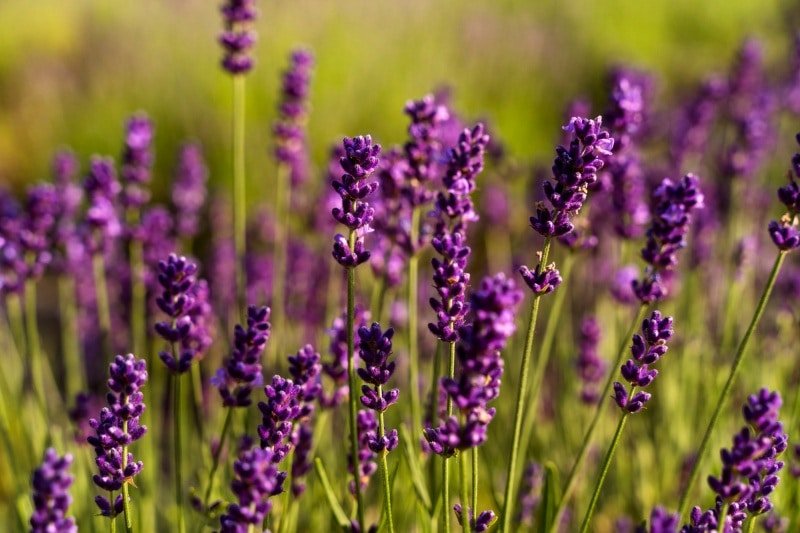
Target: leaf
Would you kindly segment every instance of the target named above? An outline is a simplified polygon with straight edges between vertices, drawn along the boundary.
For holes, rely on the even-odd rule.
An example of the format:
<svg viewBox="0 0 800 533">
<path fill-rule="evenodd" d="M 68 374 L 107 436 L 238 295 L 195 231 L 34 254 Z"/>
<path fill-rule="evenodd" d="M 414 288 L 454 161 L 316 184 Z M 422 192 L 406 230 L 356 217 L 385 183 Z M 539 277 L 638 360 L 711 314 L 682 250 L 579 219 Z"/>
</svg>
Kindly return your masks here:
<svg viewBox="0 0 800 533">
<path fill-rule="evenodd" d="M 403 450 L 412 478 L 412 482 L 417 498 L 429 515 L 433 514 L 430 496 L 428 492 L 424 477 L 416 455 L 414 452 L 414 447 L 409 434 L 405 426 L 401 424 L 400 429 L 400 435 L 403 442 Z"/>
<path fill-rule="evenodd" d="M 555 516 L 556 508 L 560 498 L 560 484 L 558 471 L 554 463 L 550 462 L 545 464 L 545 472 L 542 490 L 542 495 L 539 506 L 537 520 L 537 531 L 549 531 Z"/>
<path fill-rule="evenodd" d="M 350 521 L 339 503 L 331 485 L 326 470 L 322 461 L 319 457 L 316 457 L 314 461 L 315 469 L 325 492 L 329 505 L 335 517 L 338 524 L 345 530 L 349 530 L 351 525 Z"/>
</svg>

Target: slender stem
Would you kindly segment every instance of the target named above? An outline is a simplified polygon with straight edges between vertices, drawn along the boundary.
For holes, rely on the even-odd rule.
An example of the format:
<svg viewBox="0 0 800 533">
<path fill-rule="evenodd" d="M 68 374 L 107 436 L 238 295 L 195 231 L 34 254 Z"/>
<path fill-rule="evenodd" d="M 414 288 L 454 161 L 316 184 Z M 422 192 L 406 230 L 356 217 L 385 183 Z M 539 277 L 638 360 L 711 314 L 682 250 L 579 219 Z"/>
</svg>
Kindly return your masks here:
<svg viewBox="0 0 800 533">
<path fill-rule="evenodd" d="M 581 533 L 586 533 L 589 529 L 591 519 L 595 509 L 606 477 L 615 452 L 619 444 L 623 430 L 630 413 L 625 412 L 622 416 L 618 424 L 616 431 L 602 463 L 599 477 L 596 484 L 587 510 L 581 528 Z M 630 393 L 632 397 L 633 389 Z"/>
<path fill-rule="evenodd" d="M 408 345 L 409 355 L 408 364 L 412 422 L 411 427 L 412 438 L 413 442 L 418 442 L 421 437 L 420 430 L 422 426 L 419 385 L 418 330 L 418 281 L 419 259 L 418 254 L 412 253 L 409 259 L 407 287 L 408 331 Z M 410 241 L 414 247 L 418 239 L 418 229 L 420 217 L 420 207 L 415 207 L 412 212 L 412 219 L 410 231 Z"/>
<path fill-rule="evenodd" d="M 190 371 L 191 376 L 190 383 L 194 421 L 197 432 L 201 442 L 205 440 L 204 432 L 203 413 L 203 400 L 202 375 L 200 365 L 196 364 L 191 366 Z"/>
<path fill-rule="evenodd" d="M 581 447 L 571 469 L 564 487 L 563 494 L 556 508 L 549 532 L 553 533 L 557 531 L 568 501 L 574 489 L 578 476 L 599 423 L 605 403 L 610 396 L 616 372 L 610 371 L 597 405 L 592 419 L 584 437 Z M 628 330 L 622 338 L 616 357 L 610 368 L 615 369 L 620 367 L 622 363 L 631 338 L 638 327 L 647 310 L 648 304 L 641 304 L 636 315 Z"/>
<path fill-rule="evenodd" d="M 472 448 L 471 452 L 472 454 L 472 485 L 471 504 L 473 515 L 477 521 L 478 511 L 477 503 L 478 499 L 478 486 L 479 464 L 479 449 L 477 446 Z"/>
<path fill-rule="evenodd" d="M 112 359 L 110 338 L 111 318 L 107 285 L 106 280 L 106 275 L 105 260 L 101 251 L 94 253 L 92 260 L 98 318 L 98 323 L 101 335 L 101 341 L 103 349 L 103 360 L 107 363 Z"/>
<path fill-rule="evenodd" d="M 458 461 L 460 469 L 460 485 L 461 515 L 461 523 L 463 531 L 468 532 L 472 530 L 471 526 L 468 493 L 469 486 L 468 483 L 468 460 L 466 456 L 466 449 L 458 452 Z M 449 508 L 444 511 L 449 513 Z"/>
<path fill-rule="evenodd" d="M 123 508 L 125 528 L 127 533 L 132 533 L 133 529 L 132 524 L 132 517 L 130 505 L 129 485 L 128 480 L 124 480 L 122 485 L 123 501 Z M 122 448 L 122 463 L 123 471 L 125 470 L 128 464 L 128 447 L 127 445 Z M 123 433 L 127 435 L 128 427 L 128 422 L 126 418 L 123 422 Z M 124 403 L 127 404 L 127 398 L 126 396 Z"/>
<path fill-rule="evenodd" d="M 351 267 L 347 269 L 347 330 L 349 391 L 348 398 L 350 414 L 350 421 L 351 449 L 358 521 L 361 532 L 365 527 L 365 512 L 360 477 L 360 459 L 358 453 L 358 447 L 359 439 L 357 423 L 357 392 L 356 374 L 354 366 L 354 326 L 355 304 L 355 269 Z M 350 229 L 349 236 L 350 250 L 355 249 L 356 232 Z"/>
<path fill-rule="evenodd" d="M 527 397 L 528 375 L 537 320 L 539 311 L 541 295 L 536 294 L 533 299 L 523 355 L 521 362 L 517 395 L 511 453 L 508 465 L 503 507 L 503 514 L 501 531 L 508 533 L 512 531 L 511 526 L 515 496 L 517 487 L 515 476 L 520 453 L 520 443 L 524 410 Z M 545 241 L 537 270 L 546 266 L 550 250 L 551 240 L 549 236 Z"/>
<path fill-rule="evenodd" d="M 756 516 L 751 516 L 747 521 L 747 523 L 744 530 L 745 533 L 753 533 L 758 516 L 759 515 L 754 515 Z"/>
<path fill-rule="evenodd" d="M 175 483 L 174 491 L 176 509 L 175 519 L 178 533 L 184 533 L 185 529 L 183 510 L 181 459 L 182 458 L 181 429 L 181 374 L 175 373 L 173 379 L 173 463 Z"/>
<path fill-rule="evenodd" d="M 212 463 L 207 482 L 207 486 L 203 501 L 204 505 L 204 509 L 207 509 L 209 504 L 211 494 L 214 486 L 215 476 L 219 466 L 219 461 L 221 453 L 226 441 L 227 434 L 231 425 L 233 409 L 229 407 L 227 410 L 221 434 L 219 440 L 218 445 L 214 451 L 212 458 Z"/>
<path fill-rule="evenodd" d="M 110 522 L 109 528 L 111 533 L 116 533 L 116 515 L 114 515 L 114 492 L 109 490 L 109 499 L 111 507 L 111 513 L 109 522 Z"/>
<path fill-rule="evenodd" d="M 449 465 L 451 457 L 445 456 L 444 461 L 443 503 L 445 523 L 445 531 L 450 532 L 450 476 Z M 448 378 L 453 379 L 455 374 L 455 342 L 447 342 L 449 355 L 448 360 Z M 453 415 L 453 404 L 452 399 L 448 394 L 447 399 L 447 418 Z"/>
<path fill-rule="evenodd" d="M 246 245 L 246 188 L 245 165 L 245 77 L 241 75 L 233 75 L 233 85 L 232 141 L 233 153 L 233 212 L 234 242 L 236 261 L 237 309 L 240 322 L 244 314 L 246 303 L 246 276 L 244 268 Z"/>
<path fill-rule="evenodd" d="M 44 373 L 44 364 L 42 357 L 37 319 L 36 283 L 33 279 L 29 279 L 24 283 L 25 309 L 25 322 L 28 352 L 28 364 L 35 396 L 40 405 L 45 418 L 49 421 L 48 415 L 49 411 L 45 391 L 43 375 Z"/>
<path fill-rule="evenodd" d="M 8 318 L 10 327 L 16 348 L 21 360 L 28 352 L 25 329 L 24 319 L 21 300 L 19 294 L 15 293 L 11 293 L 6 298 L 6 306 L 8 314 Z"/>
<path fill-rule="evenodd" d="M 86 380 L 83 361 L 80 356 L 77 331 L 75 296 L 75 282 L 68 274 L 61 274 L 58 279 L 59 314 L 62 344 L 64 357 L 64 365 L 67 375 L 66 392 L 70 398 L 85 388 Z"/>
<path fill-rule="evenodd" d="M 725 531 L 725 524 L 729 509 L 729 504 L 727 501 L 723 501 L 718 518 L 718 530 Z"/>
<path fill-rule="evenodd" d="M 277 173 L 275 191 L 275 208 L 276 219 L 274 252 L 275 262 L 271 303 L 272 309 L 271 317 L 273 322 L 273 334 L 270 344 L 270 364 L 274 364 L 279 354 L 283 353 L 283 345 L 285 345 L 285 336 L 287 321 L 285 315 L 286 288 L 285 281 L 287 273 L 288 227 L 288 217 L 291 189 L 289 182 L 290 178 L 290 168 L 285 164 L 279 163 L 277 167 Z"/>
<path fill-rule="evenodd" d="M 394 533 L 394 526 L 392 505 L 391 490 L 387 459 L 388 451 L 384 448 L 380 454 L 380 467 L 382 472 L 385 508 L 388 524 L 389 532 Z M 378 436 L 381 441 L 385 435 L 384 412 L 378 412 Z M 383 398 L 383 388 L 380 384 L 378 387 L 378 396 Z"/>
<path fill-rule="evenodd" d="M 697 453 L 679 504 L 678 512 L 682 518 L 685 514 L 688 508 L 689 499 L 693 486 L 696 481 L 709 445 L 711 436 L 737 377 L 743 361 L 750 339 L 762 316 L 776 281 L 787 252 L 779 250 L 770 274 L 749 325 L 738 346 L 730 372 L 718 399 L 710 421 L 707 427 Z"/>
<path fill-rule="evenodd" d="M 129 256 L 131 275 L 131 287 L 130 322 L 133 353 L 139 355 L 143 353 L 146 345 L 146 290 L 144 282 L 144 270 L 143 247 L 142 242 L 136 238 L 131 238 L 129 242 Z M 139 215 L 138 209 L 131 209 L 128 213 L 128 220 L 132 227 L 138 224 Z"/>
</svg>

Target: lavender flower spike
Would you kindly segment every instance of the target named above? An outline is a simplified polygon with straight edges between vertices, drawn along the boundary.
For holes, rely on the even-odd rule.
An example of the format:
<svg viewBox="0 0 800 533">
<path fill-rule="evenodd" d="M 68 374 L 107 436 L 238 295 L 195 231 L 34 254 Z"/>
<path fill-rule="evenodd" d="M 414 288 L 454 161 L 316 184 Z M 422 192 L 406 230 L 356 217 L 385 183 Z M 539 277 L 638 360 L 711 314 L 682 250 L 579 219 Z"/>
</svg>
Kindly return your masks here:
<svg viewBox="0 0 800 533">
<path fill-rule="evenodd" d="M 768 229 L 775 246 L 782 251 L 790 251 L 800 247 L 800 232 L 798 228 L 798 214 L 800 214 L 800 187 L 795 179 L 800 177 L 800 153 L 795 153 L 792 159 L 792 171 L 788 174 L 789 184 L 778 189 L 778 199 L 786 206 L 786 213 L 778 220 L 774 220 L 769 223 Z M 798 143 L 800 143 L 800 132 L 796 137 Z"/>
<path fill-rule="evenodd" d="M 206 183 L 208 179 L 208 172 L 200 145 L 188 143 L 181 147 L 178 166 L 172 192 L 172 202 L 175 208 L 177 226 L 176 231 L 178 236 L 187 239 L 194 237 L 198 233 L 200 212 L 206 200 L 207 194 Z"/>
<path fill-rule="evenodd" d="M 68 491 L 73 482 L 73 477 L 68 473 L 74 458 L 69 453 L 60 458 L 52 447 L 46 450 L 42 464 L 34 471 L 32 479 L 34 511 L 30 519 L 31 533 L 49 533 L 53 532 L 66 533 L 77 533 L 78 529 L 73 518 L 65 516 L 72 499 Z"/>
<path fill-rule="evenodd" d="M 248 53 L 256 41 L 256 33 L 250 28 L 258 13 L 255 7 L 255 0 L 227 0 L 221 9 L 225 29 L 219 37 L 219 42 L 225 52 L 222 62 L 222 68 L 232 75 L 244 75 L 253 68 L 253 60 Z"/>
<path fill-rule="evenodd" d="M 212 379 L 212 384 L 218 388 L 225 407 L 245 407 L 253 403 L 250 397 L 253 389 L 262 385 L 263 381 L 261 359 L 265 347 L 270 335 L 270 307 L 249 306 L 247 314 L 247 329 L 237 324 L 234 331 L 234 340 L 232 353 L 225 361 L 223 367 L 219 369 Z"/>
<path fill-rule="evenodd" d="M 361 404 L 365 407 L 374 411 L 380 416 L 392 405 L 397 402 L 399 395 L 399 389 L 383 390 L 383 386 L 387 384 L 395 369 L 395 362 L 387 360 L 392 353 L 392 338 L 395 331 L 390 327 L 384 333 L 378 323 L 373 323 L 370 328 L 362 327 L 358 330 L 360 357 L 365 366 L 358 369 L 358 374 L 366 383 L 362 388 Z M 378 453 L 383 450 L 392 451 L 398 444 L 397 430 L 393 429 L 386 434 L 371 438 L 369 445 L 371 450 Z"/>
<path fill-rule="evenodd" d="M 345 268 L 352 268 L 366 262 L 370 256 L 370 252 L 365 249 L 364 241 L 365 235 L 371 231 L 370 224 L 373 218 L 374 210 L 365 199 L 378 188 L 377 182 L 366 181 L 379 165 L 380 145 L 372 143 L 372 138 L 368 135 L 344 139 L 343 143 L 345 154 L 339 161 L 344 172 L 340 181 L 334 181 L 331 185 L 341 198 L 341 207 L 332 208 L 333 219 L 353 231 L 355 240 L 353 246 L 341 233 L 335 236 L 333 250 L 334 259 Z"/>
<path fill-rule="evenodd" d="M 121 202 L 124 207 L 130 209 L 138 209 L 145 205 L 149 199 L 149 192 L 146 187 L 150 180 L 153 161 L 152 143 L 154 133 L 152 123 L 146 115 L 138 114 L 130 118 L 126 125 L 125 141 L 121 159 L 121 167 L 120 176 L 123 187 L 121 198 Z"/>
<path fill-rule="evenodd" d="M 580 396 L 582 402 L 586 404 L 596 404 L 600 398 L 598 389 L 606 371 L 606 362 L 599 356 L 598 347 L 601 337 L 600 325 L 595 317 L 589 316 L 584 319 L 581 325 L 580 332 L 579 352 L 576 365 L 582 384 Z"/>
<path fill-rule="evenodd" d="M 290 170 L 291 185 L 296 186 L 301 185 L 307 181 L 309 172 L 308 150 L 305 130 L 309 106 L 308 101 L 311 72 L 314 62 L 313 56 L 308 50 L 299 49 L 292 52 L 289 67 L 283 74 L 281 100 L 279 107 L 279 119 L 274 126 L 273 130 L 276 139 L 275 156 L 278 161 L 286 165 Z"/>
</svg>

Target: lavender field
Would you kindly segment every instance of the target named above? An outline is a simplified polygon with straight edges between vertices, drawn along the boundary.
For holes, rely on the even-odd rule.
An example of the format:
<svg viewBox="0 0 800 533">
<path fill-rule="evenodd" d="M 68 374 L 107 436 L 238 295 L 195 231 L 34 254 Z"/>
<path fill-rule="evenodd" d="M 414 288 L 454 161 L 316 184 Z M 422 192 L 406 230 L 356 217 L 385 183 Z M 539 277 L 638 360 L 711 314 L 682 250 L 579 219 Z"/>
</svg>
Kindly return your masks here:
<svg viewBox="0 0 800 533">
<path fill-rule="evenodd" d="M 781 2 L 630 3 L 422 2 L 404 3 L 240 0 L 115 3 L 12 0 L 0 11 L 0 243 L 0 531 L 65 532 L 567 532 L 673 533 L 800 532 L 800 165 L 800 12 Z"/>
</svg>

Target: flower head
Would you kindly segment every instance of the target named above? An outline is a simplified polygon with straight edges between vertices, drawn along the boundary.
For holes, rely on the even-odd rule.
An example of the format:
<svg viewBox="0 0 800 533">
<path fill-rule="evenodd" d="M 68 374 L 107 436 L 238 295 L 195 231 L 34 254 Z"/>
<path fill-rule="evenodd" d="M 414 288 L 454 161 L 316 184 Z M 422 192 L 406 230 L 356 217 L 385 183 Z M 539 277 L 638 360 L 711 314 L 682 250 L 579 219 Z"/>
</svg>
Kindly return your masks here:
<svg viewBox="0 0 800 533">
<path fill-rule="evenodd" d="M 146 187 L 150 180 L 153 161 L 152 145 L 154 132 L 153 124 L 145 114 L 138 114 L 130 118 L 126 125 L 125 140 L 121 160 L 121 167 L 120 176 L 123 187 L 120 199 L 123 206 L 127 208 L 141 208 L 149 199 L 149 192 Z"/>
<path fill-rule="evenodd" d="M 222 68 L 232 75 L 244 75 L 253 68 L 253 60 L 249 53 L 256 40 L 256 33 L 250 28 L 258 13 L 255 7 L 255 0 L 226 0 L 221 9 L 224 26 L 224 30 L 220 35 L 218 40 L 224 51 L 222 63 Z"/>
<path fill-rule="evenodd" d="M 175 209 L 176 229 L 177 235 L 183 238 L 192 238 L 198 233 L 200 212 L 206 200 L 207 194 L 206 183 L 208 179 L 208 171 L 203 156 L 202 150 L 198 144 L 188 143 L 181 146 L 179 160 L 171 197 Z"/>
<path fill-rule="evenodd" d="M 32 478 L 34 512 L 30 519 L 31 533 L 48 533 L 52 532 L 67 533 L 77 533 L 78 529 L 73 518 L 65 516 L 72 501 L 69 490 L 74 478 L 68 473 L 74 458 L 68 453 L 61 458 L 53 448 L 49 448 L 45 452 L 43 462 L 34 472 Z"/>
</svg>

